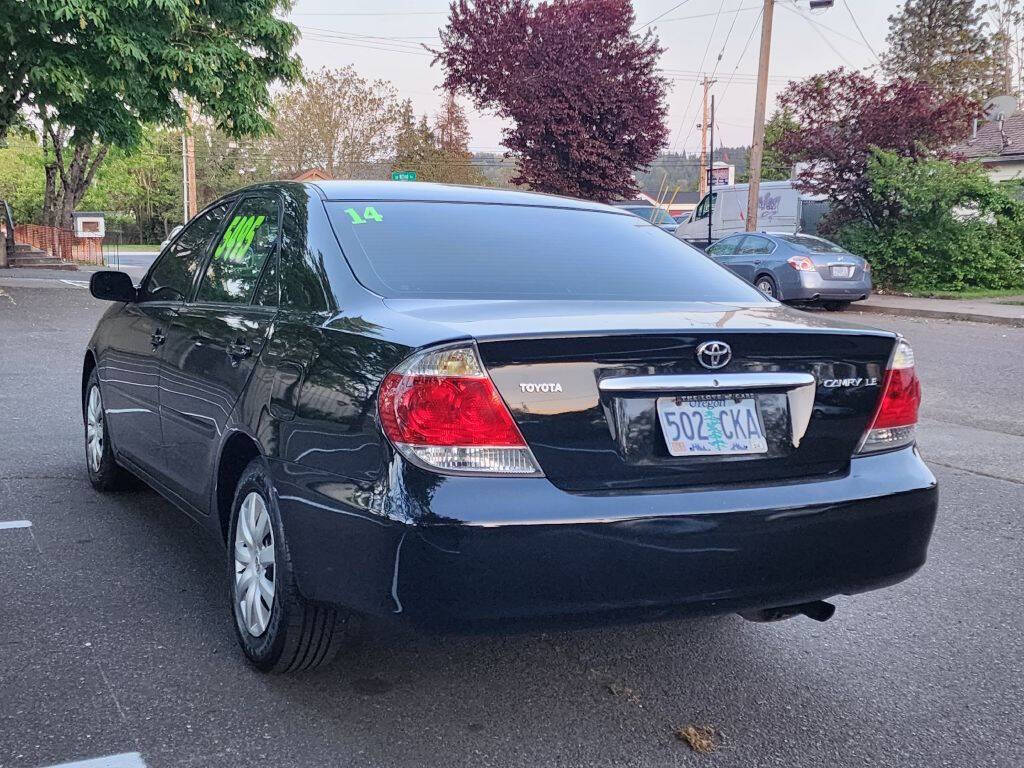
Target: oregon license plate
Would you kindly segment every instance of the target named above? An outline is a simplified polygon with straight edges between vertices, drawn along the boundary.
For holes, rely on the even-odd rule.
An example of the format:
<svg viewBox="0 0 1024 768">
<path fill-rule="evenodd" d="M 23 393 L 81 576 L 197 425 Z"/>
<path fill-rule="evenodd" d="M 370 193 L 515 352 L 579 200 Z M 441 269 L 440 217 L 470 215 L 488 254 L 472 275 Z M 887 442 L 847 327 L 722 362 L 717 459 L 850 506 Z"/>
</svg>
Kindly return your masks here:
<svg viewBox="0 0 1024 768">
<path fill-rule="evenodd" d="M 665 397 L 657 399 L 657 412 L 669 453 L 674 456 L 755 454 L 768 452 L 767 443 L 754 397 L 733 398 L 717 396 L 713 397 Z"/>
<path fill-rule="evenodd" d="M 831 266 L 831 277 L 836 278 L 848 279 L 853 276 L 854 270 L 854 266 Z"/>
</svg>

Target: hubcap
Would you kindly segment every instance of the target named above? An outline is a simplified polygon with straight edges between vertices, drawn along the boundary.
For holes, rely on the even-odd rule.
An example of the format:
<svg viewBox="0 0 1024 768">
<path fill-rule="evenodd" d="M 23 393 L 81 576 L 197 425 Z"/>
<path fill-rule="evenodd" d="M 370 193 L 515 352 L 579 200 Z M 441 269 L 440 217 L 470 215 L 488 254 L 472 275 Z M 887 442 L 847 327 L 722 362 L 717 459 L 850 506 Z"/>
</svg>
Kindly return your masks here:
<svg viewBox="0 0 1024 768">
<path fill-rule="evenodd" d="M 763 280 L 758 282 L 757 286 L 760 291 L 765 294 L 769 296 L 773 296 L 774 294 L 773 287 L 771 283 L 765 280 Z"/>
<path fill-rule="evenodd" d="M 93 386 L 89 393 L 86 415 L 86 445 L 89 464 L 93 472 L 99 472 L 104 449 L 104 415 L 101 396 L 98 386 Z"/>
<path fill-rule="evenodd" d="M 252 636 L 262 635 L 268 626 L 275 596 L 275 552 L 273 532 L 269 514 L 263 498 L 257 492 L 250 492 L 243 501 L 239 510 L 234 539 L 235 585 L 235 607 L 239 623 Z"/>
</svg>

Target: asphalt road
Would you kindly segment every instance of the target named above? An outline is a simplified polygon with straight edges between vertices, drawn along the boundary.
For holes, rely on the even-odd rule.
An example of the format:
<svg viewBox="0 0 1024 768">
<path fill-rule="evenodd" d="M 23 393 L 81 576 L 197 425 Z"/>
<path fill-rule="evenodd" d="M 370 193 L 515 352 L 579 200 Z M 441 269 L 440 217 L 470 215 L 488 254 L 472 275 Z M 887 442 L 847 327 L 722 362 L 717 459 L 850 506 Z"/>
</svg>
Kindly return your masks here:
<svg viewBox="0 0 1024 768">
<path fill-rule="evenodd" d="M 502 637 L 443 637 L 374 630 L 363 644 L 327 670 L 290 677 L 266 677 L 250 671 L 236 647 L 224 594 L 224 554 L 188 520 L 147 489 L 108 497 L 92 491 L 85 477 L 78 395 L 81 352 L 102 307 L 75 283 L 0 280 L 0 522 L 30 520 L 30 528 L 0 528 L 0 767 L 32 767 L 136 751 L 148 766 L 604 766 L 1005 766 L 1024 766 L 1024 521 L 1024 329 L 870 316 L 860 320 L 902 330 L 914 343 L 925 389 L 921 444 L 942 484 L 942 507 L 928 565 L 911 580 L 879 592 L 836 600 L 839 612 L 825 625 L 803 619 L 758 626 L 732 616 L 624 627 Z M 717 752 L 699 756 L 674 737 L 674 729 L 690 724 L 712 726 L 721 736 Z"/>
</svg>

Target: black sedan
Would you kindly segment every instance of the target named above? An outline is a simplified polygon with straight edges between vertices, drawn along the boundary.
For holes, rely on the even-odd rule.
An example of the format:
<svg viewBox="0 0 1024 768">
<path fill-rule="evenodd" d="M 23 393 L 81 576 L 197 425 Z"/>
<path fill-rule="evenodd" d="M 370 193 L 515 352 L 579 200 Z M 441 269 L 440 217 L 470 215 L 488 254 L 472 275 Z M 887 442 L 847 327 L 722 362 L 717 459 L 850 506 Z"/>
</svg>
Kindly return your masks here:
<svg viewBox="0 0 1024 768">
<path fill-rule="evenodd" d="M 258 669 L 280 671 L 313 667 L 331 658 L 359 615 L 393 616 L 427 626 L 506 628 L 569 621 L 639 620 L 688 613 L 738 612 L 760 622 L 801 614 L 824 620 L 834 609 L 823 599 L 878 588 L 905 579 L 924 563 L 938 501 L 936 483 L 913 443 L 920 392 L 909 345 L 892 333 L 832 322 L 784 307 L 659 228 L 613 207 L 569 199 L 506 191 L 384 182 L 271 183 L 231 193 L 196 216 L 165 248 L 138 287 L 122 272 L 97 272 L 91 279 L 92 295 L 112 302 L 87 347 L 81 386 L 88 476 L 97 490 L 116 490 L 129 472 L 147 482 L 225 543 L 225 590 L 242 650 Z"/>
</svg>

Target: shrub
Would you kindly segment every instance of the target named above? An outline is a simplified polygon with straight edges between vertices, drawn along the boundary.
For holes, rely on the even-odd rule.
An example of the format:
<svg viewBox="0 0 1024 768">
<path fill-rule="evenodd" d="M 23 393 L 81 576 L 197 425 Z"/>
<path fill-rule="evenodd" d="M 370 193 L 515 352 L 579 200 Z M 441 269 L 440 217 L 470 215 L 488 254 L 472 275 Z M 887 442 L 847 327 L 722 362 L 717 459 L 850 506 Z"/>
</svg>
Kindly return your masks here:
<svg viewBox="0 0 1024 768">
<path fill-rule="evenodd" d="M 835 236 L 845 248 L 866 258 L 871 263 L 876 284 L 887 288 L 913 291 L 1024 288 L 1024 204 L 1007 189 L 989 180 L 980 165 L 958 163 L 921 157 L 909 158 L 875 149 L 870 157 L 865 175 L 873 200 L 889 213 L 875 225 L 862 221 L 844 225 Z"/>
</svg>

